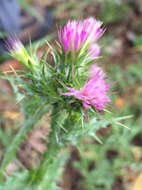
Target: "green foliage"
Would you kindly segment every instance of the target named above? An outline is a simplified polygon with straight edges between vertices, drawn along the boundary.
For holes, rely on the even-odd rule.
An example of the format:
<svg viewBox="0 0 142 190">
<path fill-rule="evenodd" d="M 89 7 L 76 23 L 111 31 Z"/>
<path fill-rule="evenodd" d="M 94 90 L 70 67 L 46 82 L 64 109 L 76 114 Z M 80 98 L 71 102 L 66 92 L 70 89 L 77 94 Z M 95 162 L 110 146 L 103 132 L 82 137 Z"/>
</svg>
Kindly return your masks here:
<svg viewBox="0 0 142 190">
<path fill-rule="evenodd" d="M 45 163 L 49 165 L 44 165 L 44 170 L 46 170 L 46 173 L 40 170 L 40 172 L 39 173 L 39 169 L 34 169 L 30 171 L 24 169 L 20 171 L 15 173 L 11 176 L 8 176 L 6 182 L 2 185 L 0 185 L 0 190 L 10 190 L 12 189 L 17 190 L 21 189 L 22 190 L 31 190 L 35 189 L 40 190 L 47 190 L 47 186 L 50 190 L 57 190 L 58 188 L 57 183 L 56 185 L 56 180 L 60 178 L 61 176 L 61 169 L 62 165 L 64 165 L 67 158 L 67 155 L 64 155 L 64 157 L 59 157 L 54 159 L 54 162 L 52 159 L 52 164 L 48 164 L 48 162 Z M 46 157 L 46 160 L 48 160 L 48 157 Z M 44 175 L 45 174 L 47 175 Z"/>
<path fill-rule="evenodd" d="M 142 169 L 142 165 L 140 161 L 141 160 L 137 160 L 137 153 L 140 153 L 142 149 L 140 145 L 135 144 L 136 138 L 138 143 L 139 142 L 138 138 L 141 137 L 142 131 L 141 125 L 142 119 L 141 115 L 142 111 L 137 91 L 136 95 L 134 92 L 133 97 L 133 103 L 131 98 L 131 104 L 128 100 L 122 109 L 118 111 L 118 107 L 115 113 L 117 118 L 122 115 L 133 115 L 133 117 L 129 119 L 124 120 L 123 124 L 130 127 L 130 130 L 126 129 L 122 127 L 118 127 L 117 125 L 113 125 L 113 127 L 108 127 L 101 136 L 101 140 L 103 143 L 103 145 L 98 143 L 92 139 L 88 138 L 80 140 L 79 144 L 77 145 L 80 157 L 80 161 L 75 161 L 73 166 L 80 171 L 83 176 L 83 178 L 80 183 L 82 188 L 86 190 L 103 190 L 101 189 L 109 190 L 117 188 L 119 182 L 119 189 L 127 188 L 126 184 L 131 171 L 134 173 L 140 172 Z M 125 69 L 118 65 L 109 65 L 108 72 L 112 80 L 120 81 L 117 83 L 114 90 L 120 91 L 120 95 L 129 93 L 131 88 L 141 88 L 142 81 L 140 71 L 141 73 L 141 57 L 139 57 L 138 61 L 132 65 L 128 65 Z M 115 98 L 116 100 L 119 96 L 117 94 Z"/>
<path fill-rule="evenodd" d="M 11 144 L 6 151 L 4 159 L 2 163 L 0 173 L 0 177 L 2 176 L 5 169 L 7 165 L 14 157 L 19 147 L 23 141 L 24 141 L 27 134 L 35 125 L 38 121 L 39 120 L 40 120 L 43 115 L 43 114 L 47 112 L 49 108 L 46 106 L 47 107 L 43 107 L 46 105 L 41 104 L 41 108 L 40 106 L 37 110 L 36 109 L 34 115 L 32 116 L 28 116 L 28 118 L 25 117 L 25 120 L 23 125 L 16 136 L 13 140 Z"/>
<path fill-rule="evenodd" d="M 101 0 L 100 5 L 101 9 L 100 18 L 104 23 L 111 23 L 115 24 L 120 22 L 124 20 L 124 14 L 125 16 L 129 9 L 129 8 L 128 4 L 123 2 L 120 0 Z"/>
<path fill-rule="evenodd" d="M 9 190 L 13 189 L 17 190 L 21 189 L 22 190 L 22 189 L 27 190 L 32 190 L 32 187 L 29 186 L 27 182 L 28 180 L 28 171 L 24 170 L 26 171 L 24 171 L 17 173 L 16 173 L 12 176 L 8 177 L 6 182 L 5 184 L 0 186 L 0 190 Z M 26 183 L 26 187 L 25 185 Z"/>
<path fill-rule="evenodd" d="M 81 156 L 81 160 L 78 162 L 74 163 L 75 167 L 83 174 L 82 186 L 85 187 L 85 190 L 94 190 L 92 189 L 101 190 L 103 187 L 107 190 L 113 189 L 115 183 L 118 179 L 122 179 L 123 181 L 123 175 L 128 175 L 128 170 L 127 172 L 126 168 L 133 169 L 136 173 L 137 171 L 137 162 L 134 166 L 134 158 L 132 153 L 132 149 L 130 149 L 131 143 L 136 134 L 142 133 L 142 131 L 139 127 L 142 120 L 136 121 L 134 124 L 133 119 L 126 121 L 125 123 L 126 125 L 133 126 L 133 127 L 129 133 L 127 129 L 121 128 L 116 126 L 112 128 L 110 134 L 105 137 L 103 137 L 103 145 L 97 143 L 91 140 L 87 139 L 86 140 L 87 143 L 84 143 L 85 140 L 83 139 L 78 146 L 79 152 Z M 142 169 L 142 165 L 139 165 L 139 170 L 141 170 Z M 125 180 L 124 183 L 126 183 Z"/>
<path fill-rule="evenodd" d="M 142 46 L 142 36 L 136 36 L 135 40 L 134 41 L 134 45 L 137 46 Z"/>
<path fill-rule="evenodd" d="M 33 184 L 37 183 L 37 189 L 46 190 L 47 188 L 52 189 L 56 189 L 55 181 L 58 175 L 53 173 L 51 176 L 50 170 L 59 170 L 61 166 L 60 158 L 59 154 L 64 147 L 65 149 L 68 143 L 77 144 L 80 137 L 87 136 L 93 137 L 99 141 L 95 133 L 95 130 L 103 127 L 107 127 L 107 123 L 112 122 L 111 116 L 107 122 L 105 122 L 106 119 L 99 121 L 93 109 L 88 115 L 89 118 L 88 123 L 84 123 L 85 116 L 81 102 L 71 97 L 61 95 L 66 91 L 66 87 L 69 86 L 79 89 L 83 86 L 87 72 L 87 67 L 93 60 L 90 61 L 87 54 L 88 46 L 86 46 L 77 53 L 77 56 L 70 53 L 67 56 L 59 45 L 57 52 L 49 45 L 54 62 L 54 67 L 45 61 L 48 59 L 46 53 L 39 61 L 37 58 L 35 53 L 31 48 L 30 55 L 22 44 L 18 43 L 13 45 L 18 49 L 11 51 L 11 55 L 25 66 L 25 71 L 12 71 L 16 76 L 9 76 L 1 74 L 1 78 L 9 80 L 13 88 L 17 101 L 21 106 L 21 110 L 24 115 L 24 121 L 22 126 L 6 150 L 1 166 L 0 177 L 1 182 L 3 182 L 3 177 L 5 174 L 5 170 L 7 166 L 15 157 L 20 146 L 24 141 L 28 133 L 32 130 L 43 115 L 48 113 L 50 108 L 51 125 L 50 126 L 51 130 L 48 137 L 47 148 L 41 160 L 39 167 L 33 172 L 32 179 Z M 65 154 L 61 159 L 65 161 Z M 17 186 L 13 188 L 18 188 L 21 186 Z"/>
<path fill-rule="evenodd" d="M 140 85 L 142 84 L 142 80 L 141 69 L 142 68 L 141 63 L 141 59 L 140 57 L 136 64 L 134 64 L 129 66 L 129 64 L 125 70 L 123 67 L 124 66 L 116 65 L 110 65 L 109 69 L 108 67 L 108 72 L 110 76 L 112 81 L 117 81 L 115 82 L 119 81 L 119 85 L 118 82 L 115 86 L 115 89 L 113 90 L 118 90 L 121 95 L 123 93 L 132 87 L 134 87 L 134 85 Z"/>
<path fill-rule="evenodd" d="M 3 175 L 5 175 L 5 170 L 7 166 L 15 157 L 20 146 L 24 141 L 27 135 L 35 126 L 42 117 L 50 111 L 50 116 L 51 120 L 50 125 L 50 131 L 46 145 L 46 150 L 41 159 L 40 165 L 34 170 L 28 172 L 29 180 L 30 184 L 36 185 L 37 190 L 46 190 L 48 188 L 52 190 L 57 189 L 56 184 L 56 180 L 62 164 L 66 159 L 66 148 L 69 143 L 75 146 L 77 146 L 79 139 L 85 136 L 93 137 L 97 142 L 102 143 L 100 139 L 97 137 L 96 132 L 101 128 L 106 128 L 110 125 L 116 125 L 125 126 L 118 121 L 126 118 L 114 118 L 113 114 L 106 111 L 99 119 L 95 110 L 92 109 L 87 113 L 88 117 L 88 122 L 85 122 L 85 117 L 82 103 L 72 97 L 63 96 L 62 94 L 66 91 L 66 87 L 69 86 L 79 89 L 83 86 L 87 72 L 88 65 L 92 63 L 94 60 L 89 61 L 87 53 L 88 49 L 87 45 L 74 56 L 70 52 L 67 56 L 59 45 L 57 52 L 49 45 L 54 62 L 54 67 L 47 63 L 47 55 L 44 55 L 39 61 L 37 58 L 34 51 L 31 50 L 29 55 L 24 47 L 20 44 L 16 52 L 12 52 L 12 56 L 22 63 L 25 67 L 25 71 L 16 72 L 13 70 L 15 77 L 11 77 L 6 75 L 1 75 L 1 78 L 9 80 L 13 88 L 17 101 L 21 106 L 21 110 L 24 115 L 24 121 L 22 126 L 6 150 L 1 166 L 0 174 L 1 182 L 3 182 Z M 17 185 L 13 188 L 23 188 L 22 184 L 29 184 L 26 181 L 21 183 L 17 181 Z M 10 178 L 12 184 L 14 180 L 22 180 L 20 179 Z M 64 155 L 60 155 L 63 148 L 65 151 Z M 56 171 L 56 174 L 52 173 L 49 171 Z M 27 185 L 27 189 L 32 187 Z M 8 188 L 7 184 L 3 185 Z"/>
</svg>

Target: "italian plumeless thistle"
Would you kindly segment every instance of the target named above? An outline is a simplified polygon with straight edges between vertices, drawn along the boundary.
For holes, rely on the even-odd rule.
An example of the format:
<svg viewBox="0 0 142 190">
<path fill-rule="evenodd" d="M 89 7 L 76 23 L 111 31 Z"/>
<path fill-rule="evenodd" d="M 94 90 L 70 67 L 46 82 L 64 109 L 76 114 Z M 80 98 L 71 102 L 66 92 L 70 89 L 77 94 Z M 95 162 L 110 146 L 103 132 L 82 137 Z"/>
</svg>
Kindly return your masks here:
<svg viewBox="0 0 142 190">
<path fill-rule="evenodd" d="M 103 35 L 102 23 L 93 18 L 89 18 L 82 21 L 70 21 L 63 27 L 59 27 L 58 34 L 59 42 L 54 49 L 48 42 L 49 51 L 45 52 L 43 57 L 39 60 L 33 53 L 29 53 L 18 39 L 13 39 L 9 38 L 6 44 L 12 57 L 24 65 L 25 70 L 15 76 L 4 77 L 11 82 L 18 101 L 20 101 L 25 118 L 23 125 L 9 147 L 6 152 L 1 166 L 0 175 L 1 181 L 7 165 L 15 156 L 19 146 L 24 140 L 28 132 L 34 128 L 36 124 L 45 113 L 50 113 L 50 132 L 47 138 L 46 150 L 38 167 L 34 171 L 35 173 L 31 175 L 29 170 L 29 184 L 37 183 L 34 189 L 40 190 L 55 189 L 57 174 L 61 166 L 65 160 L 65 157 L 61 150 L 63 149 L 67 151 L 67 145 L 70 144 L 76 146 L 80 137 L 83 137 L 87 135 L 96 139 L 100 142 L 96 135 L 96 131 L 101 128 L 116 123 L 114 118 L 111 116 L 107 117 L 108 112 L 103 112 L 110 102 L 109 94 L 110 88 L 109 81 L 101 68 L 97 66 L 96 62 L 100 54 L 100 48 L 98 44 L 98 39 Z M 52 53 L 54 64 L 48 63 L 46 58 Z M 102 118 L 104 114 L 106 116 L 101 120 L 95 112 L 102 112 Z M 54 175 L 50 175 L 50 171 L 54 171 Z M 23 89 L 19 92 L 19 87 Z M 117 124 L 121 124 L 118 121 Z"/>
</svg>

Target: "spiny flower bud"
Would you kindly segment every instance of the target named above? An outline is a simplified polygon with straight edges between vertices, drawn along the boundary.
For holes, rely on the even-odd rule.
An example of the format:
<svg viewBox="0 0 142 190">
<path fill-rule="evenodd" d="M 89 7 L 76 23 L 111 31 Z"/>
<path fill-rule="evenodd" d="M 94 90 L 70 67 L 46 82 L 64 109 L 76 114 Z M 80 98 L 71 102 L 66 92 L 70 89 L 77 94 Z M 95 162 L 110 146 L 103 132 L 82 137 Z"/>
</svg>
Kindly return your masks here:
<svg viewBox="0 0 142 190">
<path fill-rule="evenodd" d="M 30 56 L 25 48 L 21 42 L 18 38 L 11 38 L 9 37 L 6 42 L 5 42 L 8 49 L 8 50 L 13 58 L 22 63 L 24 66 L 29 67 L 30 67 L 29 62 L 33 63 L 31 64 L 35 63 L 34 59 Z"/>
</svg>

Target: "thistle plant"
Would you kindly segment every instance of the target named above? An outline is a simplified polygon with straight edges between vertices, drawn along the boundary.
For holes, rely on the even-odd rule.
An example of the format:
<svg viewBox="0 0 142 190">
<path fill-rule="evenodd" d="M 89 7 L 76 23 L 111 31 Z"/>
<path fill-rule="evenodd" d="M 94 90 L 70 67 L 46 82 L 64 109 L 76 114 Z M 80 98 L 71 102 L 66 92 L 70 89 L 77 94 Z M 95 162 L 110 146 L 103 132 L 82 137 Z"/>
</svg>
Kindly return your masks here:
<svg viewBox="0 0 142 190">
<path fill-rule="evenodd" d="M 96 41 L 102 36 L 104 31 L 101 27 L 102 23 L 92 18 L 81 21 L 69 21 L 66 26 L 59 28 L 57 45 L 56 49 L 47 43 L 49 47 L 49 51 L 45 52 L 43 57 L 39 60 L 34 52 L 29 53 L 18 39 L 9 39 L 6 44 L 12 57 L 17 60 L 25 67 L 25 70 L 20 72 L 19 74 L 15 72 L 15 77 L 4 75 L 1 77 L 8 79 L 12 85 L 18 101 L 21 105 L 21 109 L 25 116 L 23 124 L 19 131 L 6 151 L 3 160 L 0 171 L 1 182 L 5 173 L 5 169 L 8 164 L 15 156 L 21 143 L 23 143 L 28 132 L 32 130 L 43 115 L 50 113 L 50 132 L 47 138 L 46 148 L 47 148 L 41 159 L 40 165 L 32 171 L 32 176 L 29 171 L 28 184 L 38 190 L 57 189 L 56 181 L 58 171 L 59 171 L 65 159 L 67 145 L 70 144 L 76 146 L 80 137 L 91 136 L 100 142 L 99 138 L 96 135 L 96 131 L 101 128 L 107 127 L 110 123 L 122 125 L 119 121 L 119 119 L 114 118 L 111 114 L 107 112 L 105 107 L 109 106 L 110 100 L 109 96 L 110 92 L 110 83 L 102 69 L 96 63 L 97 60 L 100 54 L 100 48 Z M 47 62 L 47 57 L 51 55 L 53 58 L 53 64 Z M 64 155 L 62 152 L 64 149 Z"/>
</svg>

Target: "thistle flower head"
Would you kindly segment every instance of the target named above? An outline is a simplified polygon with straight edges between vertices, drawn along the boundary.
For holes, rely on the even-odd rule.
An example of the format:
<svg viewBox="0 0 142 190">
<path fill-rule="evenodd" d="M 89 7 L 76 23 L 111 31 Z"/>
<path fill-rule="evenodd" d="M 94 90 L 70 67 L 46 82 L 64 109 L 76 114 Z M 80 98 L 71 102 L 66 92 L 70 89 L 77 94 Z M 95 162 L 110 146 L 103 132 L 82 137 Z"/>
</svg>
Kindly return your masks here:
<svg viewBox="0 0 142 190">
<path fill-rule="evenodd" d="M 8 50 L 12 56 L 18 55 L 22 53 L 24 47 L 21 42 L 18 38 L 15 38 L 13 39 L 9 37 L 6 42 L 6 47 L 7 45 Z"/>
<path fill-rule="evenodd" d="M 30 56 L 21 42 L 18 38 L 11 38 L 9 37 L 6 42 L 5 41 L 8 50 L 13 58 L 14 58 L 23 64 L 27 67 L 29 67 L 29 61 L 33 62 L 34 61 L 31 56 Z"/>
<path fill-rule="evenodd" d="M 66 26 L 63 27 L 65 28 L 60 28 L 59 30 L 58 37 L 61 44 L 62 45 L 65 52 L 68 53 L 69 51 L 76 52 L 87 45 L 91 44 L 96 42 L 102 34 L 103 33 L 103 29 L 101 29 L 102 22 L 98 21 L 93 18 L 88 18 L 90 19 L 85 19 L 84 21 L 80 22 L 73 20 L 75 21 L 69 21 Z"/>
<path fill-rule="evenodd" d="M 111 101 L 110 100 L 108 96 L 108 91 L 110 88 L 110 86 L 106 84 L 106 80 L 104 77 L 104 76 L 103 72 L 97 72 L 95 69 L 94 76 L 92 79 L 85 83 L 84 87 L 80 90 L 75 90 L 77 89 L 67 87 L 67 91 L 68 90 L 71 92 L 63 93 L 63 95 L 69 96 L 73 96 L 77 99 L 81 100 L 82 101 L 85 112 L 86 114 L 86 110 L 92 107 L 94 107 L 96 110 L 101 111 L 104 109 L 105 104 L 107 104 Z"/>
</svg>

